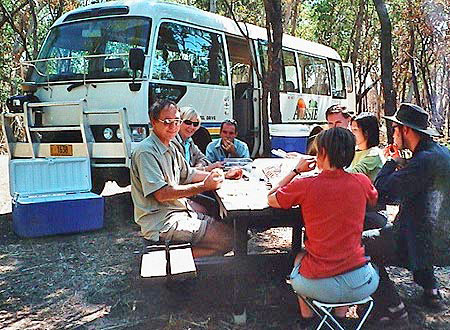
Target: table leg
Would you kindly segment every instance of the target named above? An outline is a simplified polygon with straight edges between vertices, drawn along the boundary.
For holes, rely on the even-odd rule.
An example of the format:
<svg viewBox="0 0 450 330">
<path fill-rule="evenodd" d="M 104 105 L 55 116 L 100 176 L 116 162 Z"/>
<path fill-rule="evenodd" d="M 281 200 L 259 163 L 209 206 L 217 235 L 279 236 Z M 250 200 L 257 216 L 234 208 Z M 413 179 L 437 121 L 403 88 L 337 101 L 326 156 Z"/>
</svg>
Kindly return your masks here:
<svg viewBox="0 0 450 330">
<path fill-rule="evenodd" d="M 295 255 L 301 250 L 302 246 L 302 234 L 303 224 L 300 222 L 296 222 L 294 226 L 292 228 L 292 241 L 291 248 L 294 255 Z"/>
<path fill-rule="evenodd" d="M 233 250 L 235 256 L 240 256 L 247 255 L 248 244 L 247 237 L 248 224 L 244 221 L 241 219 L 235 217 L 233 220 L 234 238 Z"/>
<path fill-rule="evenodd" d="M 245 304 L 243 301 L 245 296 L 243 293 L 244 289 L 243 285 L 245 281 L 242 280 L 237 266 L 235 262 L 233 274 L 233 319 L 235 324 L 239 324 L 241 325 L 246 323 L 246 311 Z M 248 242 L 247 241 L 247 234 L 248 224 L 242 219 L 236 217 L 233 219 L 234 237 L 234 244 L 233 248 L 235 261 L 239 258 L 247 255 Z"/>
</svg>

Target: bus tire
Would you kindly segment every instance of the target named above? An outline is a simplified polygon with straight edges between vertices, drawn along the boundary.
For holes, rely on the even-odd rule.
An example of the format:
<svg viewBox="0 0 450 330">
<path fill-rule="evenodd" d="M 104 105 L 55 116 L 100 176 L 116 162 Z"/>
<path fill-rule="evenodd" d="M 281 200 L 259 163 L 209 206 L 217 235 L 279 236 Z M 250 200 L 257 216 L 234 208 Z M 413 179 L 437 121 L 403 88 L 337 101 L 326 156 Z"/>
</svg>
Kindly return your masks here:
<svg viewBox="0 0 450 330">
<path fill-rule="evenodd" d="M 114 176 L 113 175 L 114 179 L 119 187 L 126 187 L 130 185 L 131 184 L 130 177 L 130 170 L 127 168 L 118 168 Z"/>
<path fill-rule="evenodd" d="M 92 185 L 91 192 L 95 193 L 100 195 L 102 192 L 105 186 L 106 180 L 103 175 L 99 173 L 98 169 L 93 168 L 91 172 L 91 179 Z"/>
</svg>

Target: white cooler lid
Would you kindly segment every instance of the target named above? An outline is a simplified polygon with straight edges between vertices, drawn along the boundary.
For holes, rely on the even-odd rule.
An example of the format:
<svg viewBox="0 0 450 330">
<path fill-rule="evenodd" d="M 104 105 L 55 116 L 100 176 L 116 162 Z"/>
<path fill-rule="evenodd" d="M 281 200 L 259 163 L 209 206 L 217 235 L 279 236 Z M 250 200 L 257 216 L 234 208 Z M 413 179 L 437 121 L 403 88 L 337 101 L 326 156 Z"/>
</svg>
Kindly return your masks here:
<svg viewBox="0 0 450 330">
<path fill-rule="evenodd" d="M 90 160 L 87 158 L 35 158 L 33 159 L 18 159 L 10 160 L 9 164 L 10 184 L 10 192 L 11 196 L 20 195 L 26 196 L 53 193 L 86 192 L 91 190 L 91 183 Z"/>
<path fill-rule="evenodd" d="M 270 124 L 269 127 L 269 131 L 271 136 L 290 137 L 305 137 L 309 136 L 310 128 L 312 126 L 301 124 Z"/>
</svg>

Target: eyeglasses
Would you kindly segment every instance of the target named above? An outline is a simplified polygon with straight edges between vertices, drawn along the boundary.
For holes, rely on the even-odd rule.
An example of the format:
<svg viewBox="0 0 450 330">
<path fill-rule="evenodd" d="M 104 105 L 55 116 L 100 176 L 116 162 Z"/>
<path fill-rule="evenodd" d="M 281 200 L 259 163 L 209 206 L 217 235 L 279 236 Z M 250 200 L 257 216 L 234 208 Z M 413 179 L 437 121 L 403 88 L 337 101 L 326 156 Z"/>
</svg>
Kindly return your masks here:
<svg viewBox="0 0 450 330">
<path fill-rule="evenodd" d="M 167 126 L 172 125 L 172 124 L 176 126 L 180 126 L 182 121 L 178 118 L 175 118 L 171 119 L 166 119 L 162 120 L 160 119 L 157 120 Z"/>
<path fill-rule="evenodd" d="M 200 122 L 198 121 L 195 122 L 190 120 L 184 120 L 183 123 L 189 126 L 192 125 L 195 127 L 198 127 L 200 124 Z"/>
</svg>

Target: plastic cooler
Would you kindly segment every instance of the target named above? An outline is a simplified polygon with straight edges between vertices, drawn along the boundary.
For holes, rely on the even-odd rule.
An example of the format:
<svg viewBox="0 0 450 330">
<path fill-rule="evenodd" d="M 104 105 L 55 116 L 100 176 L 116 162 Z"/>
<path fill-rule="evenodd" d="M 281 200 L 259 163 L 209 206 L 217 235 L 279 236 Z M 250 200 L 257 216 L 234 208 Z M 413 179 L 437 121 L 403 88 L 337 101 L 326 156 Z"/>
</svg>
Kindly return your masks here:
<svg viewBox="0 0 450 330">
<path fill-rule="evenodd" d="M 306 153 L 308 136 L 309 136 L 309 127 L 305 125 L 297 124 L 270 124 L 271 145 L 272 149 L 281 149 L 287 152 L 295 151 L 302 153 Z"/>
<path fill-rule="evenodd" d="M 11 160 L 9 164 L 10 178 L 10 191 L 12 198 L 12 207 L 13 229 L 16 234 L 23 237 L 35 237 L 68 233 L 75 233 L 103 228 L 104 206 L 103 197 L 90 192 L 91 186 L 90 163 L 88 158 L 46 158 L 44 159 L 19 159 Z"/>
</svg>

